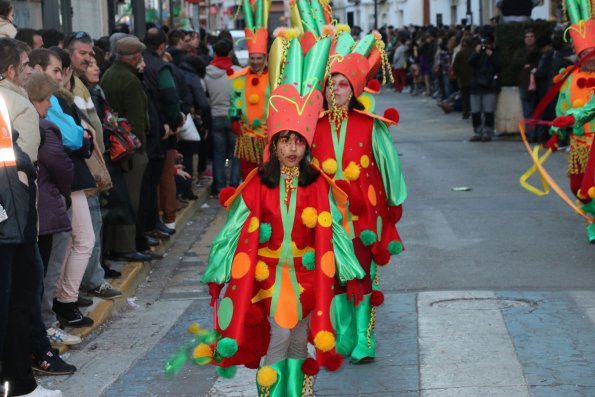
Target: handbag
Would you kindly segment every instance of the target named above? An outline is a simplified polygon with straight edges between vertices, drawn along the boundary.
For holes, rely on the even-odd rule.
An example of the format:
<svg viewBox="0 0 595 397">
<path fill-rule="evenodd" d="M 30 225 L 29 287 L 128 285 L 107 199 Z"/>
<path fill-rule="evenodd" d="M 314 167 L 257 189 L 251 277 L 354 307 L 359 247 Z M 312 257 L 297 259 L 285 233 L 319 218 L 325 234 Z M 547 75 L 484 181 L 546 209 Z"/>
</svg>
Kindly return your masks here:
<svg viewBox="0 0 595 397">
<path fill-rule="evenodd" d="M 133 153 L 141 148 L 142 146 L 140 141 L 136 135 L 132 133 L 131 127 L 127 119 L 118 116 L 117 113 L 106 110 L 103 125 L 105 134 L 107 132 L 109 145 L 108 151 L 110 160 L 117 163 L 125 160 L 131 157 Z"/>
<path fill-rule="evenodd" d="M 194 121 L 191 113 L 187 113 L 184 124 L 180 128 L 178 136 L 180 140 L 188 141 L 192 141 L 199 142 L 201 139 L 197 128 Z"/>
<path fill-rule="evenodd" d="M 105 163 L 96 140 L 96 134 L 91 125 L 82 120 L 82 126 L 91 133 L 94 145 L 93 151 L 90 158 L 85 159 L 86 164 L 95 180 L 98 191 L 105 191 L 111 189 L 113 186 L 112 180 Z"/>
</svg>

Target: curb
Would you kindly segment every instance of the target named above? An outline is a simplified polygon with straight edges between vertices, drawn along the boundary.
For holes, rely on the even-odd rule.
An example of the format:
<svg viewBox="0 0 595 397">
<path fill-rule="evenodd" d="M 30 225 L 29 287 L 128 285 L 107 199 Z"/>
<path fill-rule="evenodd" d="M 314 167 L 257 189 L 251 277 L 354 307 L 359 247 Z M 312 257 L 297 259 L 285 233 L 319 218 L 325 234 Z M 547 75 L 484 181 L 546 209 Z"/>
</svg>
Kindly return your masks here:
<svg viewBox="0 0 595 397">
<path fill-rule="evenodd" d="M 84 338 L 92 333 L 126 305 L 127 299 L 135 293 L 137 288 L 150 273 L 154 266 L 159 266 L 159 260 L 155 261 L 143 262 L 127 262 L 121 270 L 122 276 L 111 282 L 112 286 L 122 292 L 122 296 L 112 300 L 107 300 L 95 297 L 93 297 L 94 303 L 88 308 L 86 312 L 82 310 L 83 314 L 94 320 L 94 324 L 88 327 L 78 328 L 66 327 L 66 332 L 79 337 Z M 163 254 L 167 252 L 175 240 L 177 235 L 183 232 L 189 219 L 195 214 L 206 201 L 208 197 L 210 188 L 210 184 L 202 188 L 195 190 L 195 194 L 199 197 L 195 200 L 190 202 L 187 207 L 177 212 L 176 217 L 176 233 L 168 239 L 164 239 L 158 247 L 154 250 L 156 253 Z M 59 349 L 61 355 L 72 348 L 68 345 L 60 344 L 62 345 L 52 345 L 52 347 Z"/>
</svg>

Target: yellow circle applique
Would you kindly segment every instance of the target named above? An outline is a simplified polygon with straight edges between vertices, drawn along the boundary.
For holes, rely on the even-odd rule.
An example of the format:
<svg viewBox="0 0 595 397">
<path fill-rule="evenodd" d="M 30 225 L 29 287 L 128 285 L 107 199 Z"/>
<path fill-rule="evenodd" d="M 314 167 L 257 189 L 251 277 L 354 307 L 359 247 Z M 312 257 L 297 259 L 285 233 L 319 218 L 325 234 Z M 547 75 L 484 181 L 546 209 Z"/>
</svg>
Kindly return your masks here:
<svg viewBox="0 0 595 397">
<path fill-rule="evenodd" d="M 362 96 L 358 97 L 359 102 L 364 106 L 364 110 L 369 112 L 371 108 L 372 104 L 371 98 L 367 95 L 360 95 Z"/>
<path fill-rule="evenodd" d="M 367 168 L 368 167 L 370 163 L 369 156 L 365 155 L 362 155 L 360 159 L 360 163 L 363 168 Z"/>
<path fill-rule="evenodd" d="M 243 89 L 245 86 L 245 82 L 244 78 L 236 78 L 238 79 L 234 79 L 232 83 L 233 88 L 235 91 L 239 91 Z"/>
<path fill-rule="evenodd" d="M 256 217 L 252 217 L 250 220 L 249 226 L 248 228 L 248 232 L 251 233 L 257 230 L 258 230 L 259 226 L 260 223 L 258 218 Z"/>
<path fill-rule="evenodd" d="M 241 99 L 237 99 L 235 102 L 236 107 L 238 107 L 239 108 L 243 106 L 243 101 Z"/>
<path fill-rule="evenodd" d="M 249 96 L 248 101 L 251 105 L 254 105 L 258 103 L 260 98 L 258 94 L 253 94 Z"/>
<path fill-rule="evenodd" d="M 329 211 L 322 211 L 318 216 L 318 222 L 321 226 L 326 227 L 330 227 L 332 223 L 332 217 Z"/>
<path fill-rule="evenodd" d="M 323 171 L 329 175 L 332 175 L 336 173 L 337 167 L 337 163 L 335 159 L 329 158 L 330 159 L 326 159 L 322 164 L 322 167 Z"/>
<path fill-rule="evenodd" d="M 569 106 L 567 102 L 563 102 L 561 105 L 561 109 L 565 112 L 569 109 Z"/>
<path fill-rule="evenodd" d="M 311 163 L 316 166 L 319 167 L 320 167 L 320 164 L 318 159 L 316 158 L 312 158 Z"/>
<path fill-rule="evenodd" d="M 258 261 L 255 270 L 255 279 L 258 281 L 263 281 L 269 278 L 269 270 L 267 264 L 263 261 Z"/>
</svg>

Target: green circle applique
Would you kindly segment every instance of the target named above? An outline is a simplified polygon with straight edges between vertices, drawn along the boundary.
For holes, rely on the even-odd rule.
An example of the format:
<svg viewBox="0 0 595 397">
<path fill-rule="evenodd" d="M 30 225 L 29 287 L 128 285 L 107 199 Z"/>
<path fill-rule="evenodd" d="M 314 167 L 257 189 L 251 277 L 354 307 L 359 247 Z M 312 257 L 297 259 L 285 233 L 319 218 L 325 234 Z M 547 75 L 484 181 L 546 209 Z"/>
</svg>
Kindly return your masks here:
<svg viewBox="0 0 595 397">
<path fill-rule="evenodd" d="M 228 296 L 220 302 L 217 315 L 218 317 L 218 321 L 219 325 L 222 330 L 226 330 L 231 322 L 233 315 L 233 308 L 234 310 L 233 302 Z"/>
</svg>

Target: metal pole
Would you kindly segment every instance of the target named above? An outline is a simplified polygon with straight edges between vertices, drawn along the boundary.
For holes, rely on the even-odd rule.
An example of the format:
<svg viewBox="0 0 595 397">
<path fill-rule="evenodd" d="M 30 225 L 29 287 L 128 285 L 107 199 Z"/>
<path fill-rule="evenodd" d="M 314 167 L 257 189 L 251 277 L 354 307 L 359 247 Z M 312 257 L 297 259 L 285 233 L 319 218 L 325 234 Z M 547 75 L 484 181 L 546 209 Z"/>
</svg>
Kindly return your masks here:
<svg viewBox="0 0 595 397">
<path fill-rule="evenodd" d="M 174 2 L 173 0 L 169 0 L 169 9 L 170 29 L 174 29 L 175 24 L 174 23 Z"/>
<path fill-rule="evenodd" d="M 108 5 L 107 7 L 108 11 L 108 31 L 110 35 L 114 31 L 115 27 L 115 21 L 116 9 L 115 0 L 109 0 L 107 1 Z"/>
<path fill-rule="evenodd" d="M 374 30 L 378 30 L 378 0 L 374 0 Z"/>
<path fill-rule="evenodd" d="M 159 14 L 159 25 L 162 26 L 163 26 L 163 0 L 158 0 Z"/>
<path fill-rule="evenodd" d="M 144 37 L 146 30 L 145 11 L 145 7 L 144 0 L 131 0 L 133 20 L 134 24 L 134 34 L 138 37 Z"/>
<path fill-rule="evenodd" d="M 467 9 L 466 14 L 468 18 L 468 22 L 470 26 L 473 25 L 473 18 L 471 8 L 471 0 L 467 0 Z"/>
</svg>

